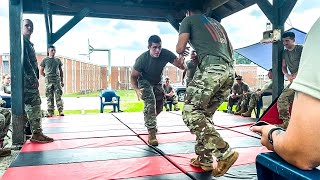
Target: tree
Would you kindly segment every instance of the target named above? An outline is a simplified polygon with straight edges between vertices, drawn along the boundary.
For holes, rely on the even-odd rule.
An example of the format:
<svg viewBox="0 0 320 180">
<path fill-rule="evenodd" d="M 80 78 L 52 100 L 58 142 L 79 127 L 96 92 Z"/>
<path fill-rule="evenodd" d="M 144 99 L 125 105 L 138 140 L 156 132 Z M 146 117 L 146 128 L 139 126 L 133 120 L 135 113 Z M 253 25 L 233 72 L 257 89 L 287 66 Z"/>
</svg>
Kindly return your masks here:
<svg viewBox="0 0 320 180">
<path fill-rule="evenodd" d="M 235 51 L 234 50 L 234 55 L 233 56 L 237 64 L 251 64 L 251 61 L 245 57 Z"/>
</svg>

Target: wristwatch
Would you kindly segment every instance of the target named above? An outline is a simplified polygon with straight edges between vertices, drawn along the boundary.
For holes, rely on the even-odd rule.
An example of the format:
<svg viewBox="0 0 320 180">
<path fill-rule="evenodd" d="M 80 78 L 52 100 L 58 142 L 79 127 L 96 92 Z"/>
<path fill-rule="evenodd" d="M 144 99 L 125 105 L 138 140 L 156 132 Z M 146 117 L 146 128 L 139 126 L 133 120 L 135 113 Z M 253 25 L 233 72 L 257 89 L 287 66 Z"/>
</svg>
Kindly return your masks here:
<svg viewBox="0 0 320 180">
<path fill-rule="evenodd" d="M 274 131 L 279 130 L 285 131 L 286 130 L 280 127 L 275 127 L 271 129 L 270 129 L 268 133 L 268 140 L 271 145 L 273 145 L 273 141 L 272 134 Z"/>
</svg>

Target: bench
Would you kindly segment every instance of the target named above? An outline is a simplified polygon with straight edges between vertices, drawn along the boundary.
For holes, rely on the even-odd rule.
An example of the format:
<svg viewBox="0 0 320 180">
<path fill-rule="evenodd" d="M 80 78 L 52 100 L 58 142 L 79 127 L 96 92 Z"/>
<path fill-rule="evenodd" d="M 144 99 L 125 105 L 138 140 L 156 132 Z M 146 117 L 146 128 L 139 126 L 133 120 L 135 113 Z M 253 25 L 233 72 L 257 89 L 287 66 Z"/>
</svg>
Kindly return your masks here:
<svg viewBox="0 0 320 180">
<path fill-rule="evenodd" d="M 290 164 L 285 161 L 275 153 L 274 152 L 271 152 L 267 153 L 263 153 L 259 154 L 256 158 L 256 163 L 257 175 L 259 180 L 286 180 L 286 179 L 290 180 L 294 179 L 309 180 L 315 180 L 320 179 L 320 169 L 319 167 L 310 171 L 302 170 Z"/>
</svg>

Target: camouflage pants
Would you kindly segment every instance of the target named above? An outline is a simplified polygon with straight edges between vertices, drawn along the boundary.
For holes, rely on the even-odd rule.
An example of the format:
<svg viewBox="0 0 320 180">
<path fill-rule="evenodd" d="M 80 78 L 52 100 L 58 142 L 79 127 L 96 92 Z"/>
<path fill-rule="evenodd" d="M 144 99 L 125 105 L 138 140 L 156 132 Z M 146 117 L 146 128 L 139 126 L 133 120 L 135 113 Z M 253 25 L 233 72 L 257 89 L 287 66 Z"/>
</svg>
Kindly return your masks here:
<svg viewBox="0 0 320 180">
<path fill-rule="evenodd" d="M 4 108 L 0 108 L 0 141 L 4 141 L 3 140 L 7 134 L 7 132 L 8 132 L 11 121 L 11 113 L 9 109 Z"/>
<path fill-rule="evenodd" d="M 253 108 L 256 107 L 258 101 L 260 97 L 260 95 L 255 92 L 251 93 L 249 104 L 249 107 Z"/>
<path fill-rule="evenodd" d="M 39 92 L 40 91 L 36 88 L 32 88 L 28 87 L 27 89 L 26 86 L 24 91 L 25 105 L 25 111 L 27 115 L 29 122 L 31 126 L 32 132 L 35 133 L 42 132 L 41 123 L 41 100 Z"/>
<path fill-rule="evenodd" d="M 243 95 L 241 103 L 241 107 L 242 107 L 246 109 L 249 107 L 253 107 L 254 108 L 257 104 L 258 98 L 259 100 L 259 95 L 257 93 L 253 92 L 247 92 L 247 93 Z"/>
<path fill-rule="evenodd" d="M 222 159 L 222 153 L 218 150 L 225 147 L 225 142 L 213 126 L 212 120 L 212 116 L 228 95 L 234 80 L 234 69 L 221 58 L 214 56 L 207 56 L 203 58 L 201 63 L 195 74 L 194 78 L 188 86 L 186 91 L 185 104 L 183 110 L 183 121 L 190 130 L 191 133 L 196 135 L 195 153 L 197 154 L 200 161 L 205 164 L 212 164 L 212 155 L 219 159 Z"/>
<path fill-rule="evenodd" d="M 192 82 L 193 77 L 188 77 L 186 80 L 186 85 L 187 87 L 189 83 L 190 85 L 191 80 Z"/>
<path fill-rule="evenodd" d="M 56 98 L 56 103 L 58 111 L 61 112 L 63 111 L 63 102 L 62 97 L 61 99 L 63 93 L 62 90 L 61 83 L 59 82 L 55 83 L 46 83 L 46 94 L 45 92 L 47 99 L 47 104 L 48 108 L 47 109 L 49 114 L 54 114 L 54 98 Z"/>
<path fill-rule="evenodd" d="M 290 119 L 290 115 L 289 108 L 293 103 L 295 91 L 294 90 L 289 88 L 289 86 L 286 88 L 285 88 L 279 97 L 277 101 L 277 107 L 279 115 L 279 119 L 283 120 L 284 123 L 288 123 Z"/>
<path fill-rule="evenodd" d="M 164 97 L 164 91 L 162 87 L 162 84 L 152 85 L 146 80 L 139 80 L 138 82 L 139 88 L 143 88 L 144 89 L 142 93 L 142 99 L 144 102 L 144 116 L 145 126 L 149 129 L 157 128 L 157 122 L 156 118 L 158 114 L 162 111 L 163 107 Z"/>
<path fill-rule="evenodd" d="M 177 108 L 178 100 L 177 102 L 177 97 L 175 96 L 171 96 L 173 97 L 165 97 L 164 104 L 165 108 L 168 109 L 167 105 L 168 105 L 167 101 L 171 101 L 172 103 L 175 107 L 176 108 Z"/>
<path fill-rule="evenodd" d="M 230 106 L 232 110 L 233 105 L 236 105 L 236 111 L 240 110 L 240 106 L 241 104 L 242 98 L 231 98 L 231 96 L 230 94 L 228 98 L 228 102 L 227 107 L 229 108 Z"/>
</svg>

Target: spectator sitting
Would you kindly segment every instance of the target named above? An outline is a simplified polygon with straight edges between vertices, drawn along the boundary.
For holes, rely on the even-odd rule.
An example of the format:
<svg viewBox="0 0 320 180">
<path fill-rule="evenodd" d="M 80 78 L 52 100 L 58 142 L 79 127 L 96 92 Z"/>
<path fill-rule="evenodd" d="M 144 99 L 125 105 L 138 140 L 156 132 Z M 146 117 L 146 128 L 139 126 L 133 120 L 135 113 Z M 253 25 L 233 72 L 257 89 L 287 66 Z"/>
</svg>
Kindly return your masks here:
<svg viewBox="0 0 320 180">
<path fill-rule="evenodd" d="M 262 89 L 258 89 L 257 91 L 245 94 L 242 102 L 244 105 L 246 110 L 247 108 L 248 110 L 245 112 L 240 114 L 245 117 L 251 117 L 251 114 L 253 110 L 256 106 L 259 99 L 263 93 L 272 93 L 272 70 L 271 68 L 268 72 L 268 78 L 271 80 L 267 83 L 266 83 Z M 249 108 L 248 107 L 249 105 Z"/>
<path fill-rule="evenodd" d="M 11 79 L 10 74 L 4 74 L 2 77 L 2 82 L 0 86 L 0 94 L 3 95 L 9 95 L 10 97 L 11 91 Z"/>
<path fill-rule="evenodd" d="M 299 71 L 296 77 L 290 87 L 295 91 L 294 100 L 292 108 L 292 113 L 288 127 L 286 131 L 279 127 L 273 125 L 255 126 L 250 130 L 262 134 L 261 143 L 270 150 L 274 151 L 282 158 L 289 163 L 303 170 L 312 170 L 320 165 L 320 145 L 319 141 L 320 137 L 320 133 L 319 129 L 320 125 L 319 117 L 320 97 L 320 72 L 318 69 L 320 65 L 319 56 L 320 58 L 320 50 L 319 52 L 320 44 L 320 19 L 319 17 L 308 34 L 306 39 L 304 48 L 302 52 Z"/>
<path fill-rule="evenodd" d="M 170 79 L 168 78 L 165 79 L 165 84 L 163 84 L 164 94 L 165 92 L 165 98 L 164 105 L 166 109 L 166 111 L 169 111 L 168 105 L 168 101 L 171 101 L 174 106 L 174 110 L 177 111 L 181 110 L 178 107 L 178 102 L 176 98 L 175 92 L 171 85 L 170 84 Z"/>
<path fill-rule="evenodd" d="M 244 82 L 243 81 L 242 76 L 238 75 L 236 78 L 236 82 L 232 87 L 232 93 L 228 98 L 228 103 L 227 108 L 228 106 L 228 111 L 226 112 L 230 113 L 232 112 L 232 108 L 234 104 L 237 104 L 236 112 L 237 112 L 241 111 L 240 106 L 244 94 L 250 92 L 249 86 Z M 245 112 L 244 110 L 243 112 Z"/>
</svg>

